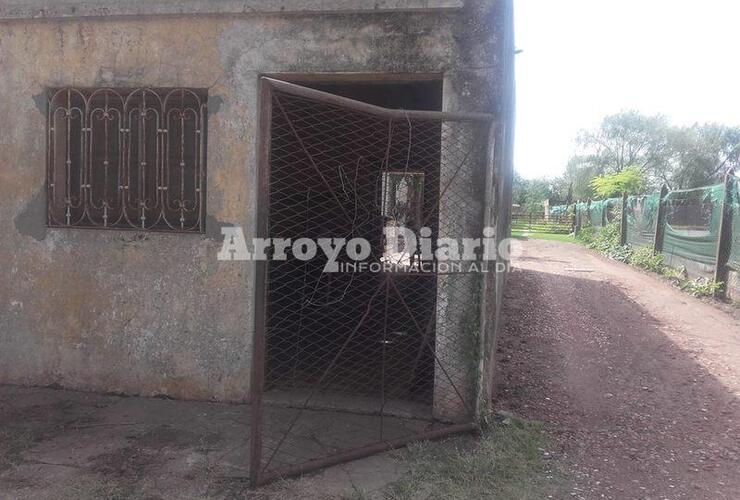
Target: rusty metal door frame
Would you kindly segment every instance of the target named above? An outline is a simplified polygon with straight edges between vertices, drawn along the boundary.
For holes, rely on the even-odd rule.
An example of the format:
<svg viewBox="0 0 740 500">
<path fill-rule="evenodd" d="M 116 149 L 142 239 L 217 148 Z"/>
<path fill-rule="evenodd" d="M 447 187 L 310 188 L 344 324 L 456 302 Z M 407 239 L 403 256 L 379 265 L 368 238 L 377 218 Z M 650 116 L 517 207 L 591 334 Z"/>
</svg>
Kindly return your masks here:
<svg viewBox="0 0 740 500">
<path fill-rule="evenodd" d="M 250 478 L 253 486 L 259 486 L 280 478 L 297 475 L 320 468 L 404 446 L 419 439 L 435 439 L 455 434 L 477 431 L 478 425 L 473 421 L 449 426 L 361 447 L 272 472 L 262 471 L 263 394 L 265 389 L 269 277 L 270 261 L 255 261 L 255 312 L 253 342 L 250 401 L 251 405 L 250 446 Z M 270 163 L 273 95 L 276 91 L 383 118 L 399 120 L 430 120 L 458 122 L 478 122 L 489 127 L 489 133 L 494 127 L 494 116 L 487 113 L 456 113 L 432 111 L 398 110 L 385 108 L 267 77 L 261 77 L 259 81 L 259 103 L 257 141 L 258 176 L 257 180 L 256 237 L 270 238 L 270 185 L 271 167 Z M 486 200 L 484 204 L 489 205 L 490 201 Z"/>
<path fill-rule="evenodd" d="M 255 280 L 254 284 L 255 302 L 255 319 L 253 337 L 251 381 L 250 382 L 250 478 L 252 485 L 257 486 L 265 483 L 260 476 L 260 470 L 262 446 L 261 431 L 262 407 L 262 396 L 264 391 L 267 308 L 268 278 L 268 269 L 269 261 L 257 260 L 255 264 Z M 271 128 L 272 120 L 272 87 L 267 79 L 259 78 L 259 103 L 257 141 L 257 159 L 258 163 L 256 217 L 256 237 L 267 238 L 269 234 L 269 216 L 270 198 L 269 193 Z"/>
</svg>

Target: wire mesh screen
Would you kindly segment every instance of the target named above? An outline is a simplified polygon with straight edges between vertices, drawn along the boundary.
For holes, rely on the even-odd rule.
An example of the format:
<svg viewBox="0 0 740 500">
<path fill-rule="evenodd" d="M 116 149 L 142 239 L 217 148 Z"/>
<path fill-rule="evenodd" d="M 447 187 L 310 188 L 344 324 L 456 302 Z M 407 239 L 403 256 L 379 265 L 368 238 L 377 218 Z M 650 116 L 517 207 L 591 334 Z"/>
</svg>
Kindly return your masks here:
<svg viewBox="0 0 740 500">
<path fill-rule="evenodd" d="M 591 201 L 588 211 L 588 220 L 591 225 L 595 227 L 599 228 L 603 226 L 604 212 L 605 202 L 603 199 L 598 201 Z"/>
<path fill-rule="evenodd" d="M 627 236 L 627 241 L 630 245 L 637 246 L 653 246 L 654 244 L 657 223 L 658 207 L 661 196 L 657 193 L 641 196 L 632 196 L 628 197 L 626 208 Z"/>
<path fill-rule="evenodd" d="M 715 185 L 710 187 L 679 191 L 672 191 L 665 197 L 665 222 L 663 246 L 662 250 L 666 257 L 667 262 L 671 264 L 674 257 L 680 258 L 709 266 L 715 266 L 718 246 L 723 193 L 724 185 Z"/>
<path fill-rule="evenodd" d="M 731 235 L 730 242 L 730 250 L 728 262 L 728 266 L 735 271 L 740 271 L 740 178 L 735 178 L 731 188 L 731 197 L 729 201 L 729 206 L 732 224 L 730 230 Z"/>
<path fill-rule="evenodd" d="M 301 258 L 294 245 L 282 259 L 268 262 L 263 383 L 258 451 L 253 450 L 253 476 L 260 483 L 374 450 L 386 449 L 418 437 L 465 428 L 474 422 L 479 373 L 480 312 L 482 275 L 469 266 L 484 259 L 480 248 L 467 255 L 457 255 L 454 246 L 438 245 L 439 239 L 481 238 L 490 123 L 486 119 L 444 119 L 434 113 L 400 116 L 342 105 L 345 100 L 325 99 L 323 93 L 291 91 L 289 86 L 272 89 L 269 164 L 269 236 L 274 239 L 315 241 L 338 237 L 348 242 L 346 251 L 336 255 L 336 269 L 328 269 L 329 258 L 320 250 L 313 259 Z M 361 263 L 352 254 L 357 237 L 370 243 Z M 403 228 L 408 230 L 392 249 L 385 236 Z M 432 260 L 425 259 L 424 243 L 414 244 L 415 237 L 431 244 Z M 442 257 L 452 257 L 443 267 Z"/>
<path fill-rule="evenodd" d="M 584 202 L 576 202 L 575 207 L 576 225 L 579 227 L 587 226 L 590 222 L 590 217 L 588 211 L 588 204 Z"/>
</svg>

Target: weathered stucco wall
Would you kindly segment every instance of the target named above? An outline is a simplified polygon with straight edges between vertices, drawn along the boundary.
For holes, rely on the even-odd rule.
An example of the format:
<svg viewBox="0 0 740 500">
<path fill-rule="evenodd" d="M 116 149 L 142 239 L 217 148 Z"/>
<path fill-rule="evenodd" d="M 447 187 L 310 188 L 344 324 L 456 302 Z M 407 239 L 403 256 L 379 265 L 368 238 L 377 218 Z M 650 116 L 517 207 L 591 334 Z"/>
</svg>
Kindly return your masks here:
<svg viewBox="0 0 740 500">
<path fill-rule="evenodd" d="M 496 12 L 504 2 L 481 0 L 463 9 L 445 12 L 300 15 L 178 16 L 0 21 L 0 230 L 0 277 L 0 383 L 55 385 L 79 389 L 189 398 L 240 401 L 248 397 L 253 311 L 253 269 L 250 263 L 218 262 L 215 256 L 221 246 L 221 225 L 242 225 L 249 237 L 255 226 L 257 80 L 261 73 L 308 72 L 443 72 L 446 110 L 499 111 L 502 69 Z M 145 233 L 45 228 L 45 89 L 65 86 L 100 86 L 205 87 L 209 88 L 207 235 Z"/>
</svg>

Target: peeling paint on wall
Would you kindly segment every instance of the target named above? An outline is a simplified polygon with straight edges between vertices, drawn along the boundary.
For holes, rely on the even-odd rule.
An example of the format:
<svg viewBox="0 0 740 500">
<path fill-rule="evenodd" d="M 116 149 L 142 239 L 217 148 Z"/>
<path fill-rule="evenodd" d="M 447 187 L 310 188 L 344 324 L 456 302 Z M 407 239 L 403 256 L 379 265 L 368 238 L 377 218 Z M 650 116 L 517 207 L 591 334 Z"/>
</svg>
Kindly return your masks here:
<svg viewBox="0 0 740 500">
<path fill-rule="evenodd" d="M 234 227 L 235 224 L 228 222 L 221 221 L 212 215 L 207 215 L 205 222 L 206 233 L 206 237 L 210 239 L 216 240 L 222 242 L 223 238 L 221 230 L 224 227 Z"/>
<path fill-rule="evenodd" d="M 48 96 L 46 90 L 37 94 L 32 97 L 35 104 L 40 113 L 46 118 L 47 114 L 48 106 Z"/>
<path fill-rule="evenodd" d="M 14 219 L 15 227 L 19 234 L 29 236 L 41 242 L 46 236 L 47 229 L 46 224 L 46 195 L 45 188 L 43 187 L 38 189 L 34 195 L 24 208 Z"/>
<path fill-rule="evenodd" d="M 218 113 L 220 110 L 224 102 L 224 100 L 221 96 L 217 95 L 211 95 L 209 92 L 208 101 L 208 108 L 209 118 Z"/>
</svg>

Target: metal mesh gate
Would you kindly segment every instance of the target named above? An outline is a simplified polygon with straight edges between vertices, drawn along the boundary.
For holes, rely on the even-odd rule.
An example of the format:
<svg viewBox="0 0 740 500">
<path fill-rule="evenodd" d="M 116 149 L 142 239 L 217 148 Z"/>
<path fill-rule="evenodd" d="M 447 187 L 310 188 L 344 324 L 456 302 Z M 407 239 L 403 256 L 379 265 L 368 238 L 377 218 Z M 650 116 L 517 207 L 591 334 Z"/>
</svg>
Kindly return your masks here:
<svg viewBox="0 0 740 500">
<path fill-rule="evenodd" d="M 484 260 L 483 247 L 464 249 L 461 238 L 482 238 L 490 158 L 491 116 L 389 110 L 290 84 L 264 78 L 261 196 L 263 235 L 293 243 L 283 256 L 276 248 L 272 260 L 259 265 L 261 280 L 253 365 L 252 478 L 256 484 L 402 445 L 412 440 L 474 429 L 482 359 L 481 309 Z M 336 258 L 337 269 L 326 268 L 329 260 L 320 247 L 314 258 L 308 258 L 313 242 L 339 237 L 348 243 Z M 383 233 L 392 234 L 400 227 L 408 228 L 419 244 L 415 246 L 408 233 L 390 250 Z M 356 237 L 369 242 L 369 255 L 357 255 Z"/>
</svg>

